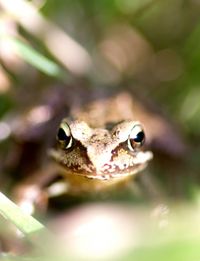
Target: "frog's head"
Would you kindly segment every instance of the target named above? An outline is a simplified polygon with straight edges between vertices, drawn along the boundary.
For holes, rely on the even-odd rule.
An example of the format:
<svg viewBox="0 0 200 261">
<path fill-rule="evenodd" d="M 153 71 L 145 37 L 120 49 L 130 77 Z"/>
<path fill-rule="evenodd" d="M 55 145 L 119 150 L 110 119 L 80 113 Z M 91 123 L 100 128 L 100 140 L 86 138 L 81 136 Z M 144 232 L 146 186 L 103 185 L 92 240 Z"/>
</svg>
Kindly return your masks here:
<svg viewBox="0 0 200 261">
<path fill-rule="evenodd" d="M 145 168 L 149 160 L 152 159 L 152 154 L 150 151 L 142 152 L 142 146 L 145 140 L 145 134 L 142 125 L 136 121 L 125 121 L 115 124 L 111 129 L 97 128 L 92 128 L 85 122 L 77 120 L 69 122 L 65 118 L 61 123 L 57 134 L 58 146 L 58 150 L 52 150 L 50 154 L 65 170 L 68 173 L 76 174 L 85 176 L 89 178 L 107 179 L 125 176 L 132 175 Z"/>
</svg>

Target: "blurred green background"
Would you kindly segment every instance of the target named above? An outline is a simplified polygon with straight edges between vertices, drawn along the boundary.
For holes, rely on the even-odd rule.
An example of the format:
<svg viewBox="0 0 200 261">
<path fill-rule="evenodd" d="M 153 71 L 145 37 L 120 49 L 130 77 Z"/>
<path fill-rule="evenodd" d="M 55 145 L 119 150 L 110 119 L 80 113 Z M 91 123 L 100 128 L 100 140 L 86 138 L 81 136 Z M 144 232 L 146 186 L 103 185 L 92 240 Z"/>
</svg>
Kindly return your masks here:
<svg viewBox="0 0 200 261">
<path fill-rule="evenodd" d="M 0 0 L 0 115 L 2 120 L 8 113 L 14 115 L 21 111 L 25 111 L 27 107 L 53 86 L 66 85 L 77 85 L 86 91 L 88 87 L 93 91 L 101 89 L 105 91 L 130 89 L 135 94 L 149 99 L 178 130 L 187 149 L 181 160 L 168 156 L 159 155 L 150 170 L 158 178 L 160 186 L 172 201 L 183 200 L 190 204 L 199 203 L 199 194 L 200 170 L 199 166 L 200 144 L 200 6 L 199 0 L 89 0 L 85 1 L 55 0 L 35 0 L 31 1 L 11 0 Z M 1 147 L 0 160 L 4 160 L 4 154 L 8 150 L 4 125 L 0 125 L 0 133 Z M 179 248 L 172 244 L 165 253 L 177 252 Z M 139 259 L 135 253 L 136 260 L 147 260 L 148 255 L 142 258 L 140 251 Z M 174 255 L 172 260 L 180 260 Z M 161 260 L 160 255 L 157 260 Z"/>
<path fill-rule="evenodd" d="M 0 111 L 1 115 L 7 111 L 12 102 L 12 94 L 20 89 L 42 88 L 48 82 L 56 82 L 58 77 L 66 82 L 75 81 L 79 77 L 84 77 L 88 79 L 88 84 L 94 87 L 113 86 L 125 87 L 128 85 L 140 92 L 151 96 L 152 100 L 167 111 L 168 115 L 180 124 L 191 142 L 199 137 L 199 131 L 200 125 L 198 120 L 199 110 L 199 47 L 199 18 L 200 4 L 198 0 L 188 1 L 152 1 L 148 0 L 144 1 L 117 0 L 113 1 L 55 1 L 51 0 L 45 1 L 27 1 L 34 4 L 40 15 L 33 20 L 28 18 L 18 2 L 2 1 L 1 18 L 1 85 L 1 104 Z M 51 30 L 55 23 L 68 35 L 81 45 L 81 56 L 78 52 L 74 54 L 67 46 L 61 46 L 61 56 L 71 52 L 73 57 L 71 64 L 65 65 L 56 57 L 50 47 L 57 47 L 57 41 L 63 42 L 57 38 L 54 43 L 46 43 L 51 40 L 42 32 L 44 24 L 40 21 L 41 15 L 51 23 L 46 30 Z M 83 55 L 82 50 L 87 51 L 87 58 Z M 92 60 L 92 66 L 88 65 L 88 59 Z"/>
</svg>

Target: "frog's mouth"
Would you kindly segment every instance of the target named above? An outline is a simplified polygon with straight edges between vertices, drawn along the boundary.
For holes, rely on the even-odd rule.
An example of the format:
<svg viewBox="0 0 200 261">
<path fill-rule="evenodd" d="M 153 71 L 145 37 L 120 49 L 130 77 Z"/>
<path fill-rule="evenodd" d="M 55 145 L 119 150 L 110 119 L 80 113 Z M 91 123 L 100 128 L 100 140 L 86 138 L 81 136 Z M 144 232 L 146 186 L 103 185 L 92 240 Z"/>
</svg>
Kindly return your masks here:
<svg viewBox="0 0 200 261">
<path fill-rule="evenodd" d="M 57 162 L 63 174 L 70 174 L 83 176 L 87 178 L 97 179 L 102 180 L 107 180 L 113 178 L 120 178 L 133 175 L 141 171 L 146 167 L 148 162 L 153 158 L 153 154 L 149 151 L 143 152 L 138 152 L 134 155 L 129 155 L 125 154 L 124 157 L 117 155 L 113 155 L 112 159 L 108 161 L 108 163 L 102 165 L 95 168 L 94 169 L 94 165 L 90 164 L 90 163 L 82 165 L 72 164 L 68 167 L 58 151 L 52 149 L 49 152 L 50 156 Z"/>
</svg>

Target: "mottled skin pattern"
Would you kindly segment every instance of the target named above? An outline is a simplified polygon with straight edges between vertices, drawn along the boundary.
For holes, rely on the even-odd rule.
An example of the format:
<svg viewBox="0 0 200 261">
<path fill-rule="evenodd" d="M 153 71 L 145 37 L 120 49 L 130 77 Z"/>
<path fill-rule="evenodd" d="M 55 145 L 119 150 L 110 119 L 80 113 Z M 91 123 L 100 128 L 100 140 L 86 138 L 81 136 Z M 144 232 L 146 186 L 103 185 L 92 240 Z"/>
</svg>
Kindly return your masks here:
<svg viewBox="0 0 200 261">
<path fill-rule="evenodd" d="M 130 147 L 129 141 L 133 128 L 136 126 L 140 126 L 137 128 L 142 128 L 139 122 L 127 120 L 114 125 L 111 129 L 101 128 L 91 128 L 86 122 L 79 120 L 70 121 L 66 119 L 62 121 L 69 126 L 70 137 L 72 138 L 72 145 L 68 148 L 59 147 L 59 142 L 57 149 L 52 149 L 50 152 L 51 157 L 61 166 L 60 170 L 70 183 L 73 183 L 73 179 L 86 183 L 86 178 L 89 183 L 99 184 L 102 180 L 105 187 L 105 180 L 107 183 L 113 183 L 113 179 L 115 179 L 114 183 L 121 181 L 143 169 L 146 167 L 147 163 L 152 157 L 152 153 L 148 151 L 146 152 L 142 152 L 140 147 Z M 85 184 L 84 187 L 88 187 Z"/>
</svg>

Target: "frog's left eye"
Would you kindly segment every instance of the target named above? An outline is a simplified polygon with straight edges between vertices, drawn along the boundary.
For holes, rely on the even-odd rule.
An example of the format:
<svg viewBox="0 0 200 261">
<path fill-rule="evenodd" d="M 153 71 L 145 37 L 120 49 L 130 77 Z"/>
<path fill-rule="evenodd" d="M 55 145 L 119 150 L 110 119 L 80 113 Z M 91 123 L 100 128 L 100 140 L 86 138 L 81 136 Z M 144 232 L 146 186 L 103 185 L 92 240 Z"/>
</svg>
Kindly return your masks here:
<svg viewBox="0 0 200 261">
<path fill-rule="evenodd" d="M 57 140 L 58 140 L 62 148 L 68 149 L 69 148 L 72 146 L 72 137 L 69 125 L 68 126 L 67 122 L 62 122 L 58 130 L 57 136 Z"/>
<path fill-rule="evenodd" d="M 141 125 L 139 124 L 137 124 L 132 127 L 134 128 L 132 128 L 128 138 L 128 148 L 131 150 L 133 150 L 142 146 L 145 140 L 145 134 L 143 129 Z"/>
</svg>

